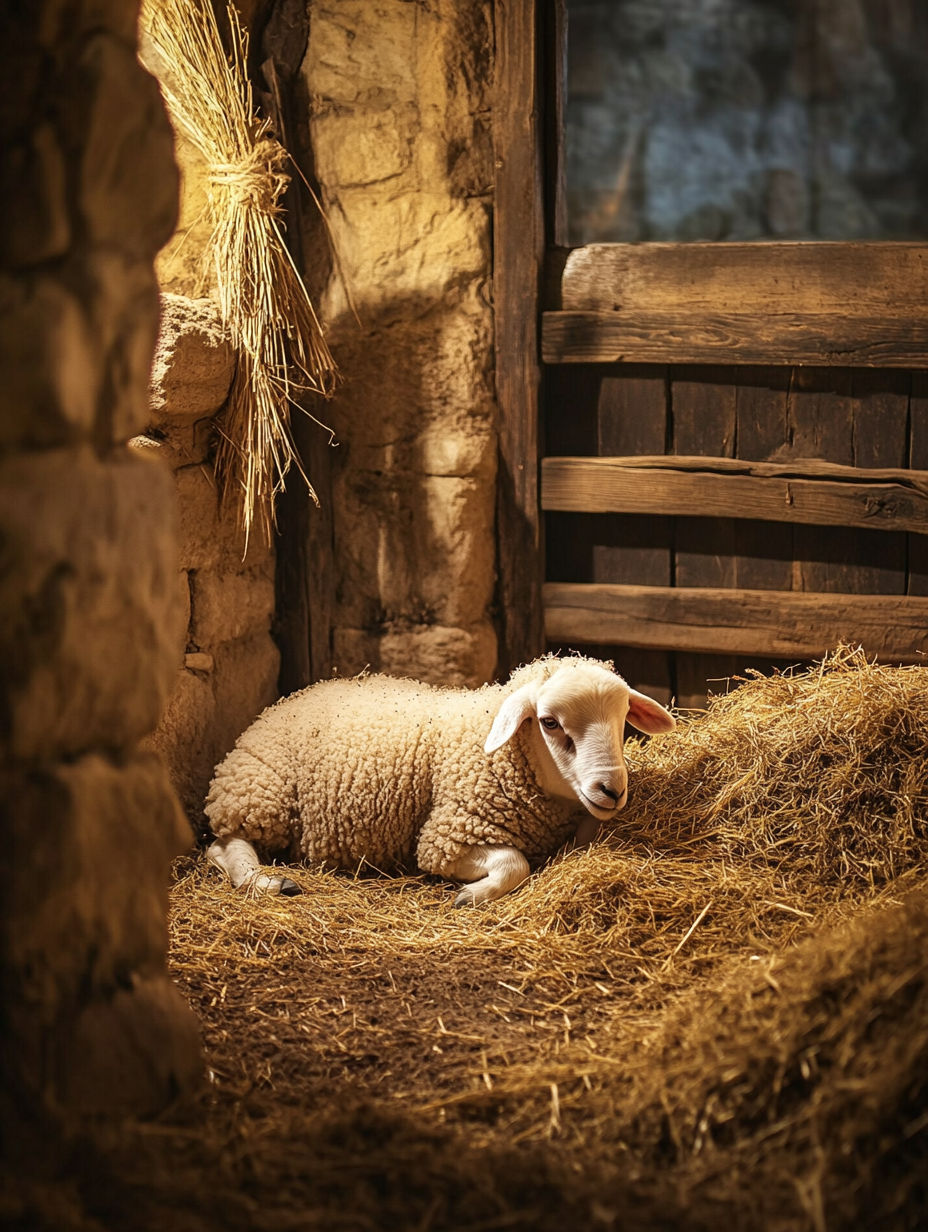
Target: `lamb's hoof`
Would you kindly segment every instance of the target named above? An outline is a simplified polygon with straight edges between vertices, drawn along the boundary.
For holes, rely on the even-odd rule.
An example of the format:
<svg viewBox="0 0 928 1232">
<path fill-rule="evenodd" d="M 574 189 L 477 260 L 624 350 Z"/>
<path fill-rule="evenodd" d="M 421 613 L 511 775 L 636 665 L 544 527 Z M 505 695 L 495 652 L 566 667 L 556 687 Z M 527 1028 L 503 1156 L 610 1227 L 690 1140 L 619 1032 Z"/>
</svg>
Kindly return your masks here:
<svg viewBox="0 0 928 1232">
<path fill-rule="evenodd" d="M 256 874 L 251 878 L 250 885 L 252 892 L 264 894 L 268 896 L 292 896 L 302 894 L 301 890 L 292 880 L 288 878 L 263 874 Z"/>
<path fill-rule="evenodd" d="M 454 908 L 476 907 L 476 901 L 472 892 L 467 889 L 462 889 L 456 896 L 453 904 Z"/>
</svg>

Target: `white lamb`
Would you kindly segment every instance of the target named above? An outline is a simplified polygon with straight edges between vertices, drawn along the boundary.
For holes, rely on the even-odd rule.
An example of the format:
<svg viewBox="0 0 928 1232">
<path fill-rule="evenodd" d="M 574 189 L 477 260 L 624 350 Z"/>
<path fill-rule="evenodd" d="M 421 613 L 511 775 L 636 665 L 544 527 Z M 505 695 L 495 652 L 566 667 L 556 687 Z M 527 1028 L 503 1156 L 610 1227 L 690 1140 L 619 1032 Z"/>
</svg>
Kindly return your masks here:
<svg viewBox="0 0 928 1232">
<path fill-rule="evenodd" d="M 254 843 L 266 853 L 289 848 L 292 855 L 341 867 L 357 867 L 362 860 L 382 869 L 400 864 L 466 883 L 457 896 L 456 906 L 475 905 L 500 897 L 523 882 L 529 874 L 528 857 L 549 857 L 576 831 L 584 843 L 627 802 L 627 772 L 623 750 L 625 721 L 650 734 L 671 730 L 675 720 L 662 706 L 631 688 L 605 664 L 592 659 L 544 657 L 516 671 L 507 684 L 473 691 L 439 688 L 381 675 L 319 683 L 270 707 L 245 732 L 215 774 L 205 808 L 217 840 L 207 854 L 238 886 L 247 882 L 271 893 L 300 893 L 292 880 L 262 873 Z M 578 802 L 592 815 L 577 827 Z"/>
</svg>

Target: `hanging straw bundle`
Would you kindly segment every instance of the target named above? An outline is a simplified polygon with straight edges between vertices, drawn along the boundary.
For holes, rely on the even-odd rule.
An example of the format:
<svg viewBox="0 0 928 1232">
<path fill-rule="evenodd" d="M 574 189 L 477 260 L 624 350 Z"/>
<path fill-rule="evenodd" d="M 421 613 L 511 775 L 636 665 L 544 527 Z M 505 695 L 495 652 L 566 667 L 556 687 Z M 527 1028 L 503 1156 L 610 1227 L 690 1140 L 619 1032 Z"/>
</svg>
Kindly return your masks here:
<svg viewBox="0 0 928 1232">
<path fill-rule="evenodd" d="M 163 64 L 162 90 L 173 121 L 195 145 L 208 165 L 212 236 L 203 255 L 203 269 L 215 274 L 221 314 L 240 357 L 217 452 L 217 470 L 223 490 L 238 492 L 246 541 L 257 516 L 268 540 L 274 523 L 274 505 L 291 465 L 296 465 L 317 500 L 296 452 L 290 425 L 290 406 L 300 394 L 311 390 L 331 397 L 338 375 L 307 290 L 284 242 L 280 227 L 280 199 L 291 179 L 285 169 L 289 156 L 254 109 L 251 85 L 246 75 L 247 36 L 231 3 L 227 9 L 232 51 L 227 57 L 210 0 L 148 0 L 141 21 Z"/>
</svg>

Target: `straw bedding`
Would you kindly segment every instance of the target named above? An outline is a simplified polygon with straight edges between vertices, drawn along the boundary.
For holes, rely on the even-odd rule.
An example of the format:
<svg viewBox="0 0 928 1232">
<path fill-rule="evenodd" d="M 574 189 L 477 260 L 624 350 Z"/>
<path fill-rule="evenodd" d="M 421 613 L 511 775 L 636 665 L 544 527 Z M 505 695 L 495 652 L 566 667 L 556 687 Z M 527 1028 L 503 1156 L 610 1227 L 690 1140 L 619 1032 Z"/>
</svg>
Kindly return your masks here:
<svg viewBox="0 0 928 1232">
<path fill-rule="evenodd" d="M 199 1121 L 141 1131 L 113 1155 L 121 1183 L 97 1186 L 97 1213 L 108 1226 L 161 1227 L 168 1207 L 194 1227 L 438 1229 L 732 1227 L 750 1229 L 916 1228 L 928 1214 L 928 847 L 928 672 L 868 664 L 860 653 L 842 652 L 807 674 L 751 680 L 669 735 L 630 746 L 632 801 L 612 831 L 590 849 L 564 853 L 539 871 L 522 890 L 479 911 L 452 911 L 448 886 L 424 878 L 293 870 L 305 894 L 299 899 L 251 899 L 232 891 L 197 858 L 182 865 L 173 893 L 172 962 L 175 977 L 202 1018 L 211 1081 Z"/>
</svg>

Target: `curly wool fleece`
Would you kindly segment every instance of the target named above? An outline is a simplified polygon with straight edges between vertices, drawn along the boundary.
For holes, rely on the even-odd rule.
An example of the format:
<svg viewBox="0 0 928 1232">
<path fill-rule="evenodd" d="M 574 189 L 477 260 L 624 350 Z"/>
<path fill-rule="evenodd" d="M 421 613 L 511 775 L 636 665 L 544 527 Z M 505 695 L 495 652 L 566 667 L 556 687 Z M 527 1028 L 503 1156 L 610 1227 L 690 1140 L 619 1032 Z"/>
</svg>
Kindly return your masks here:
<svg viewBox="0 0 928 1232">
<path fill-rule="evenodd" d="M 505 697 L 532 679 L 545 680 L 566 664 L 593 660 L 543 658 L 516 671 L 505 686 L 487 686 L 475 691 L 445 689 L 380 675 L 319 683 L 270 707 L 245 732 L 215 774 L 205 809 L 216 837 L 242 837 L 269 852 L 295 847 L 306 858 L 348 868 L 363 860 L 382 868 L 416 861 L 422 871 L 437 872 L 475 843 L 515 846 L 529 858 L 551 856 L 574 832 L 579 803 L 544 796 L 521 731 L 495 753 L 487 754 L 483 747 L 494 718 Z"/>
</svg>

